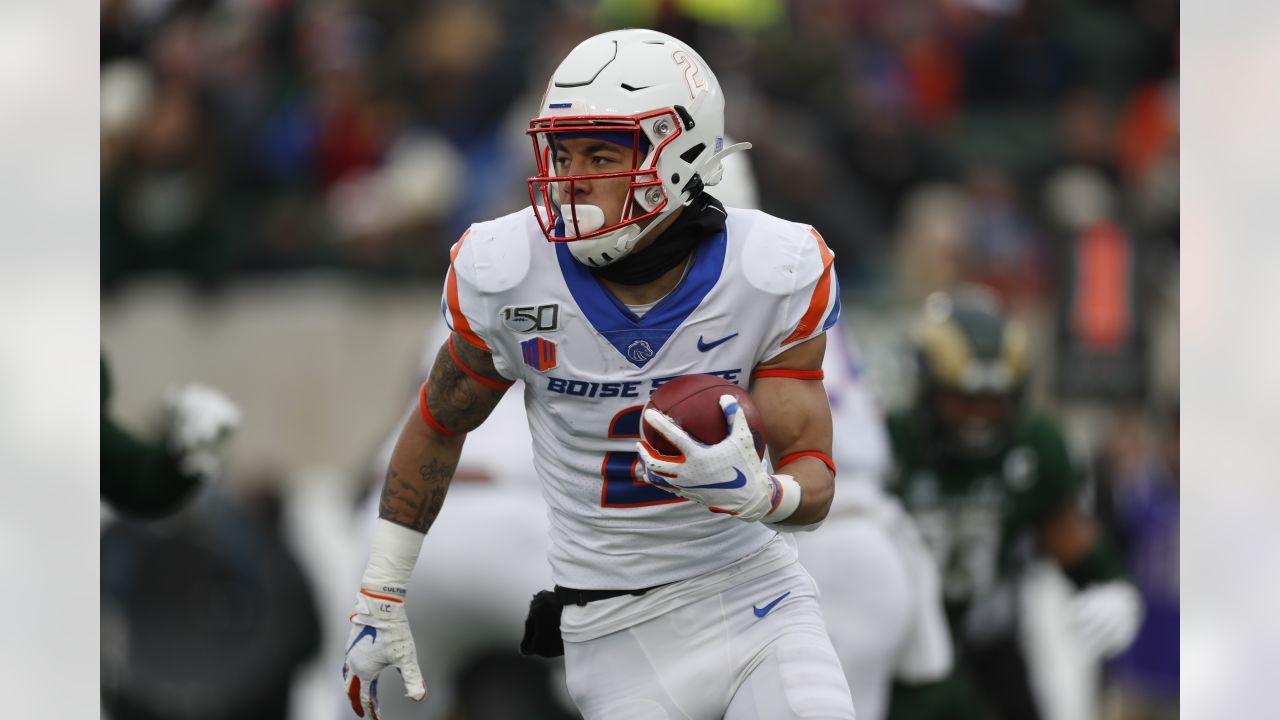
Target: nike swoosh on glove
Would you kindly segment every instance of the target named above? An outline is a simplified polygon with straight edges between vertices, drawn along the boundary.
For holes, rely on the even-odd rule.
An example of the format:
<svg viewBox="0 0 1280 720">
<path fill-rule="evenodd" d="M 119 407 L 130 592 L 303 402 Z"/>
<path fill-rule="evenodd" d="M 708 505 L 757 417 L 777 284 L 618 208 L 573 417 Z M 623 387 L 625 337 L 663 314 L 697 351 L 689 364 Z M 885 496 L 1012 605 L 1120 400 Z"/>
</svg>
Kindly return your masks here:
<svg viewBox="0 0 1280 720">
<path fill-rule="evenodd" d="M 377 690 L 379 672 L 388 667 L 394 667 L 400 671 L 407 696 L 420 703 L 428 694 L 416 657 L 416 651 L 402 599 L 363 587 L 357 597 L 356 610 L 351 617 L 353 626 L 349 636 L 346 658 L 342 670 L 345 689 L 353 710 L 358 717 L 367 717 L 378 720 Z"/>
<path fill-rule="evenodd" d="M 668 439 L 681 452 L 679 456 L 664 456 L 642 439 L 637 444 L 637 451 L 644 465 L 644 480 L 658 487 L 706 506 L 712 511 L 732 514 L 745 521 L 762 520 L 778 507 L 785 487 L 778 477 L 769 474 L 757 454 L 744 411 L 732 396 L 725 394 L 718 399 L 729 427 L 727 438 L 713 445 L 706 445 L 695 440 L 663 413 L 651 408 L 644 410 L 644 420 Z M 795 481 L 785 475 L 794 487 Z"/>
<path fill-rule="evenodd" d="M 1127 581 L 1116 580 L 1088 587 L 1077 593 L 1072 603 L 1072 619 L 1082 645 L 1095 656 L 1104 659 L 1115 656 L 1127 648 L 1136 637 L 1144 614 L 1142 602 L 1136 589 Z"/>
</svg>

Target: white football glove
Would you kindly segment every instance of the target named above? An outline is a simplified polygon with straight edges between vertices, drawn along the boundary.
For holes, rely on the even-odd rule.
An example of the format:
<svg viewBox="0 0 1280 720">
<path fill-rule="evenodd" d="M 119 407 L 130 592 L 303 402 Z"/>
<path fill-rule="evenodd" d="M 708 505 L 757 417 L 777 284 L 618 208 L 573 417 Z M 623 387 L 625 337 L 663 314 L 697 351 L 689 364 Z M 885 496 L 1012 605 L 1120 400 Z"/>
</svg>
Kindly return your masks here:
<svg viewBox="0 0 1280 720">
<path fill-rule="evenodd" d="M 221 473 L 220 443 L 241 423 L 241 412 L 237 405 L 219 390 L 195 383 L 167 390 L 164 400 L 169 447 L 179 458 L 180 467 L 184 474 L 210 480 Z"/>
<path fill-rule="evenodd" d="M 1072 602 L 1072 620 L 1081 643 L 1086 650 L 1095 656 L 1104 659 L 1115 656 L 1127 648 L 1133 641 L 1140 627 L 1143 616 L 1143 606 L 1138 591 L 1128 582 L 1121 579 L 1091 586 L 1077 593 Z"/>
<path fill-rule="evenodd" d="M 663 456 L 644 441 L 637 442 L 637 451 L 644 465 L 643 480 L 672 493 L 699 503 L 713 511 L 734 515 L 744 521 L 780 522 L 793 514 L 800 501 L 800 486 L 790 475 L 769 475 L 756 451 L 745 413 L 733 396 L 725 394 L 718 399 L 729 427 L 727 438 L 713 445 L 704 445 L 691 437 L 667 416 L 652 408 L 644 410 L 644 420 L 668 439 L 681 453 L 681 457 Z"/>
<path fill-rule="evenodd" d="M 407 696 L 420 703 L 426 696 L 426 688 L 416 657 L 416 650 L 402 599 L 386 593 L 384 589 L 362 588 L 356 599 L 356 612 L 351 615 L 352 626 L 342 672 L 348 698 L 356 716 L 378 719 L 377 689 L 379 672 L 390 666 L 400 671 Z"/>
</svg>

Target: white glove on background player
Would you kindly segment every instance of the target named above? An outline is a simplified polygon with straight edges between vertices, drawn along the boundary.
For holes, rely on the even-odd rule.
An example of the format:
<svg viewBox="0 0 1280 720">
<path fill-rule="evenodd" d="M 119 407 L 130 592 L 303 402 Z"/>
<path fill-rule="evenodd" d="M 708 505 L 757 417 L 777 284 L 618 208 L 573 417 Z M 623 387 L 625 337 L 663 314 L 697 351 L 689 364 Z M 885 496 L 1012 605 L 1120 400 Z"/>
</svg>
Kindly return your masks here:
<svg viewBox="0 0 1280 720">
<path fill-rule="evenodd" d="M 217 477 L 221 471 L 220 443 L 241 423 L 241 412 L 237 405 L 219 390 L 195 383 L 167 390 L 164 401 L 169 447 L 179 458 L 180 468 L 184 474 L 208 480 Z"/>
<path fill-rule="evenodd" d="M 419 702 L 426 698 L 427 691 L 417 660 L 416 650 L 404 605 L 408 583 L 425 534 L 380 518 L 376 524 L 369 560 L 356 600 L 355 611 L 350 617 L 353 626 L 349 635 L 345 661 L 342 668 L 344 688 L 353 710 L 358 717 L 377 719 L 377 686 L 379 673 L 387 667 L 394 667 L 400 672 L 407 697 Z"/>
<path fill-rule="evenodd" d="M 729 432 L 725 439 L 713 445 L 705 445 L 692 438 L 669 417 L 651 408 L 645 410 L 643 419 L 663 435 L 679 450 L 683 457 L 675 458 L 661 455 L 644 441 L 637 442 L 637 451 L 644 465 L 644 480 L 658 487 L 701 504 L 714 511 L 732 514 L 745 521 L 779 522 L 794 513 L 800 502 L 800 486 L 790 475 L 770 475 L 757 454 L 745 413 L 732 395 L 720 396 L 719 402 L 729 427 Z"/>
<path fill-rule="evenodd" d="M 1086 650 L 1100 658 L 1110 658 L 1120 653 L 1132 643 L 1140 627 L 1143 616 L 1142 602 L 1136 589 L 1127 581 L 1115 580 L 1085 588 L 1076 594 L 1072 602 L 1072 621 L 1081 643 Z"/>
</svg>

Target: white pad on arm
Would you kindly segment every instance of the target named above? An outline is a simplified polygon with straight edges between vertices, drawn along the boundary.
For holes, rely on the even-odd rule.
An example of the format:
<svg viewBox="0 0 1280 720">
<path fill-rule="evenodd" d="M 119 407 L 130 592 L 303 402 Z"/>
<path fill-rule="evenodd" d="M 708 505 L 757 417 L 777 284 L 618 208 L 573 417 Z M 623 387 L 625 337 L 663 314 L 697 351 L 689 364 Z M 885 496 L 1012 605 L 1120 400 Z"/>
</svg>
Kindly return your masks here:
<svg viewBox="0 0 1280 720">
<path fill-rule="evenodd" d="M 365 589 L 390 593 L 403 598 L 419 554 L 425 533 L 410 529 L 380 517 L 376 522 L 373 541 L 367 566 L 361 584 Z"/>
</svg>

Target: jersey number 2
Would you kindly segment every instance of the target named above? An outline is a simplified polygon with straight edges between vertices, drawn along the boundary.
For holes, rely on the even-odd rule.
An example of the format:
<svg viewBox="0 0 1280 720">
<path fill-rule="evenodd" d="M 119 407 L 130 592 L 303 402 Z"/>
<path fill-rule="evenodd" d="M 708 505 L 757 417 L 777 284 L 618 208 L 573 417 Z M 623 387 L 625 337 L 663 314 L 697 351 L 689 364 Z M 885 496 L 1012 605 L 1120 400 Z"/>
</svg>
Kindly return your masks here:
<svg viewBox="0 0 1280 720">
<path fill-rule="evenodd" d="M 626 451 L 612 451 L 605 454 L 601 470 L 604 479 L 600 504 L 604 507 L 639 507 L 684 502 L 684 498 L 674 496 L 666 491 L 637 479 L 635 472 L 640 461 L 637 453 Z M 625 409 L 616 414 L 609 424 L 608 437 L 612 439 L 638 439 L 640 435 L 640 425 L 643 406 L 634 406 Z"/>
</svg>

